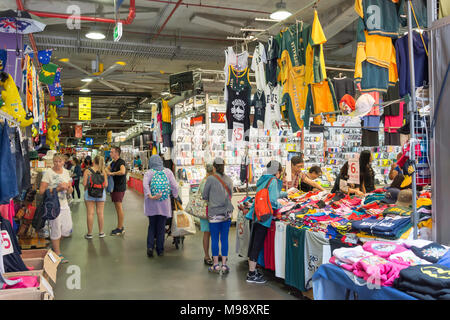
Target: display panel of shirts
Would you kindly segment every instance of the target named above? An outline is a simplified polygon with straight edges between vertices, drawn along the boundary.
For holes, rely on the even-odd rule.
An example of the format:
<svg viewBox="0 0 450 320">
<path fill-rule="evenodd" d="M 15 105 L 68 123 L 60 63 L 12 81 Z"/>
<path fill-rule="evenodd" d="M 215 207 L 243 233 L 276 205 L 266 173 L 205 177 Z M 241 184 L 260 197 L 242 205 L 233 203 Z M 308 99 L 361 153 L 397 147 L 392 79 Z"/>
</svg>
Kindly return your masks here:
<svg viewBox="0 0 450 320">
<path fill-rule="evenodd" d="M 258 43 L 254 51 L 252 60 L 251 69 L 255 74 L 256 82 L 257 89 L 263 91 L 266 85 L 266 79 L 265 68 L 267 63 L 267 59 L 265 49 L 263 44 L 262 43 Z"/>
<path fill-rule="evenodd" d="M 228 72 L 227 87 L 228 97 L 226 114 L 227 120 L 228 135 L 229 141 L 240 142 L 247 141 L 249 140 L 250 118 L 251 88 L 249 77 L 249 69 L 248 67 L 241 71 L 236 70 L 231 64 Z"/>
</svg>

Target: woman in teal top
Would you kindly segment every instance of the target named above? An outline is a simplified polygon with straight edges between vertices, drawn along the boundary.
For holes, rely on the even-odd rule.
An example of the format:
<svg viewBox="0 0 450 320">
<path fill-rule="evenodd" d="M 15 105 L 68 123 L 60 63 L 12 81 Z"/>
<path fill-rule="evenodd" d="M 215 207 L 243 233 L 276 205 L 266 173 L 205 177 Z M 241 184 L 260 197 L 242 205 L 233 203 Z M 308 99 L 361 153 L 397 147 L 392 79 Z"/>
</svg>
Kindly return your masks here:
<svg viewBox="0 0 450 320">
<path fill-rule="evenodd" d="M 256 266 L 259 254 L 264 245 L 264 241 L 268 230 L 270 227 L 272 220 L 271 216 L 267 221 L 263 222 L 254 221 L 252 228 L 248 255 L 249 259 L 249 272 L 247 276 L 247 282 L 254 283 L 265 283 L 266 281 L 263 277 L 263 275 L 256 270 Z M 268 186 L 269 196 L 272 207 L 274 211 L 281 207 L 277 200 L 288 196 L 286 192 L 281 192 L 282 186 L 282 181 L 283 169 L 281 164 L 277 161 L 272 161 L 268 163 L 266 171 L 257 183 L 257 192 L 265 188 L 271 179 L 273 179 Z M 247 219 L 254 220 L 254 203 L 246 217 Z"/>
</svg>

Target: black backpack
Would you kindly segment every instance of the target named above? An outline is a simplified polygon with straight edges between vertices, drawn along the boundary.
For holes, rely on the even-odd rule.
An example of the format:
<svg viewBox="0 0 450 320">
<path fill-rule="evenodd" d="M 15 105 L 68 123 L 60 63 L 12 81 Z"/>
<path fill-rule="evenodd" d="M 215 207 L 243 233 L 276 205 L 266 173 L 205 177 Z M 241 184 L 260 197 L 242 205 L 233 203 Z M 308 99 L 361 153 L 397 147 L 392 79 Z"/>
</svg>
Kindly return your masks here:
<svg viewBox="0 0 450 320">
<path fill-rule="evenodd" d="M 88 194 L 90 197 L 97 198 L 102 198 L 103 196 L 103 191 L 105 187 L 105 180 L 104 175 L 103 175 L 99 172 L 94 172 L 90 167 L 89 170 L 91 173 L 90 177 L 89 175 L 88 186 Z"/>
</svg>

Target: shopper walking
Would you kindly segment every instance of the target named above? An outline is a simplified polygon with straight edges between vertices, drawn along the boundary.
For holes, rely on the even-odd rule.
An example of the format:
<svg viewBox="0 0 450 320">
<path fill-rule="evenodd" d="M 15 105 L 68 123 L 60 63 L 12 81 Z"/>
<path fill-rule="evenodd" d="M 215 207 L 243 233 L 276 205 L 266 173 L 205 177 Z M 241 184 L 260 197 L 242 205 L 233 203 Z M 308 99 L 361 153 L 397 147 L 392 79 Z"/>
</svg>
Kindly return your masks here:
<svg viewBox="0 0 450 320">
<path fill-rule="evenodd" d="M 81 168 L 84 176 L 84 174 L 85 170 L 89 168 L 93 165 L 91 156 L 86 156 L 81 166 Z"/>
<path fill-rule="evenodd" d="M 62 258 L 61 263 L 66 263 L 69 261 L 61 254 L 60 245 L 61 237 L 68 237 L 71 235 L 73 226 L 71 213 L 67 198 L 67 193 L 73 193 L 72 183 L 69 171 L 64 168 L 64 157 L 58 153 L 53 156 L 53 167 L 46 170 L 43 176 L 39 190 L 39 192 L 42 196 L 48 188 L 52 193 L 55 188 L 58 195 L 60 206 L 60 213 L 57 218 L 49 221 L 50 229 L 50 237 L 52 244 L 53 250 Z"/>
<path fill-rule="evenodd" d="M 105 233 L 103 232 L 104 218 L 104 208 L 106 197 L 106 188 L 108 184 L 103 156 L 95 156 L 92 168 L 88 168 L 83 175 L 83 184 L 85 188 L 85 193 L 84 195 L 87 212 L 87 225 L 88 231 L 84 239 L 93 239 L 93 228 L 94 212 L 96 209 L 98 222 L 99 236 L 101 238 L 105 237 Z"/>
<path fill-rule="evenodd" d="M 156 239 L 156 249 L 158 256 L 163 256 L 164 252 L 164 240 L 166 220 L 172 216 L 171 200 L 170 196 L 178 198 L 178 188 L 176 180 L 171 170 L 164 168 L 162 158 L 158 155 L 152 155 L 149 161 L 149 169 L 145 174 L 143 180 L 144 195 L 145 199 L 144 204 L 144 214 L 149 217 L 149 223 L 147 239 L 147 253 L 148 257 L 153 257 L 153 252 L 155 245 L 155 237 Z"/>
<path fill-rule="evenodd" d="M 118 220 L 117 228 L 111 231 L 111 235 L 123 235 L 125 231 L 124 230 L 124 214 L 122 204 L 126 189 L 126 164 L 124 160 L 120 158 L 121 152 L 120 147 L 112 147 L 110 155 L 114 162 L 112 163 L 110 168 L 106 168 L 107 175 L 113 177 L 114 184 L 114 188 L 111 194 L 111 198 L 113 203 L 114 203 L 117 214 Z"/>
<path fill-rule="evenodd" d="M 79 200 L 81 196 L 79 185 L 82 176 L 82 172 L 81 168 L 79 159 L 75 157 L 73 158 L 74 166 L 72 171 L 73 187 L 72 198 L 75 199 L 75 190 L 76 190 L 78 197 Z"/>
<path fill-rule="evenodd" d="M 227 274 L 230 270 L 227 264 L 228 250 L 228 237 L 232 214 L 234 209 L 231 201 L 233 186 L 232 180 L 224 174 L 225 165 L 223 159 L 217 157 L 214 161 L 213 165 L 216 172 L 207 178 L 202 194 L 203 199 L 208 201 L 208 218 L 211 237 L 211 245 L 214 265 L 208 268 L 209 271 L 218 273 L 222 272 Z M 220 238 L 222 258 L 222 268 L 219 264 L 219 238 Z"/>
<path fill-rule="evenodd" d="M 213 261 L 210 256 L 209 254 L 210 240 L 211 236 L 208 219 L 207 218 L 205 219 L 200 219 L 200 229 L 203 233 L 203 238 L 204 260 L 204 264 L 211 266 L 213 265 Z M 201 181 L 199 186 L 198 193 L 201 197 L 202 196 L 206 182 L 209 176 L 210 176 L 215 173 L 214 172 L 214 166 L 210 164 L 206 165 L 206 177 Z M 208 214 L 208 208 L 206 205 L 206 214 Z"/>
<path fill-rule="evenodd" d="M 271 225 L 272 219 L 272 215 L 270 218 L 263 222 L 258 221 L 255 214 L 255 205 L 254 203 L 246 216 L 247 219 L 252 220 L 252 224 L 248 255 L 249 270 L 246 281 L 250 283 L 265 283 L 266 281 L 262 273 L 259 272 L 256 268 L 258 257 L 260 252 L 264 246 L 264 243 L 267 232 Z M 282 164 L 277 161 L 270 161 L 267 165 L 267 169 L 258 181 L 257 184 L 257 192 L 263 189 L 267 188 L 269 193 L 269 199 L 273 210 L 277 210 L 280 206 L 277 200 L 287 196 L 287 192 L 281 192 L 283 183 L 281 179 L 283 172 Z"/>
</svg>

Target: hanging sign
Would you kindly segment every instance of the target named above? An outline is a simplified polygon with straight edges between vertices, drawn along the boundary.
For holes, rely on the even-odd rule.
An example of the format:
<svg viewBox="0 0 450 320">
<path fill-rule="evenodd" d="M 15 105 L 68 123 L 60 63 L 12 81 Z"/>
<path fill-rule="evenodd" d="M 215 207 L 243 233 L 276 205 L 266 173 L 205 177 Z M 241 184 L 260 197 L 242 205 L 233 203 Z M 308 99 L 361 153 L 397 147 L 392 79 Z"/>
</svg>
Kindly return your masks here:
<svg viewBox="0 0 450 320">
<path fill-rule="evenodd" d="M 121 38 L 123 34 L 123 29 L 122 22 L 118 22 L 115 27 L 114 30 L 114 42 L 118 42 Z"/>
<path fill-rule="evenodd" d="M 112 131 L 108 131 L 107 134 L 107 143 L 110 143 L 108 144 L 112 143 Z"/>
<path fill-rule="evenodd" d="M 359 154 L 355 154 L 353 158 L 348 161 L 348 166 L 349 166 L 348 170 L 349 180 L 348 178 L 348 183 L 359 184 L 360 182 L 360 175 L 359 158 Z"/>
<path fill-rule="evenodd" d="M 244 139 L 244 125 L 241 123 L 234 122 L 233 125 L 232 141 L 234 145 L 243 143 Z"/>
<path fill-rule="evenodd" d="M 211 123 L 225 123 L 226 121 L 226 113 L 214 112 L 212 112 L 211 115 Z"/>
<path fill-rule="evenodd" d="M 82 125 L 75 125 L 75 137 L 78 138 L 82 138 Z"/>
<path fill-rule="evenodd" d="M 79 120 L 90 121 L 91 119 L 91 97 L 79 97 Z"/>
<path fill-rule="evenodd" d="M 0 244 L 2 247 L 2 255 L 4 256 L 9 254 L 14 253 L 14 249 L 10 238 L 8 232 L 5 230 L 1 230 L 0 233 Z"/>
<path fill-rule="evenodd" d="M 202 115 L 195 117 L 191 117 L 190 124 L 190 126 L 195 126 L 197 124 L 205 124 L 205 116 L 203 115 Z"/>
<path fill-rule="evenodd" d="M 86 145 L 91 146 L 93 145 L 93 138 L 86 138 Z"/>
</svg>

